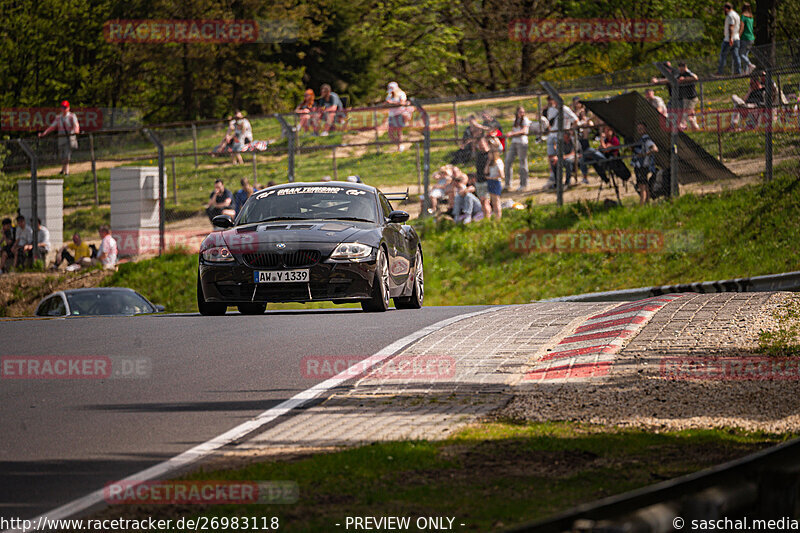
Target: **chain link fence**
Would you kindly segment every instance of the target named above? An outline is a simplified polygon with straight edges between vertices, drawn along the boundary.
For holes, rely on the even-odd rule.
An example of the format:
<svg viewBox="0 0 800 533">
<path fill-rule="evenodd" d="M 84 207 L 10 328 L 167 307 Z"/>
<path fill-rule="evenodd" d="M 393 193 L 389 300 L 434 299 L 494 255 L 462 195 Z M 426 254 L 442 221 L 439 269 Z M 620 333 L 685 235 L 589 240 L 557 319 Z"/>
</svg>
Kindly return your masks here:
<svg viewBox="0 0 800 533">
<path fill-rule="evenodd" d="M 508 92 L 455 99 L 420 100 L 401 108 L 376 107 L 350 108 L 331 114 L 282 114 L 250 118 L 253 139 L 242 148 L 229 146 L 230 119 L 169 124 L 145 128 L 101 131 L 77 135 L 77 147 L 71 150 L 69 176 L 60 176 L 64 140 L 54 135 L 21 139 L 35 156 L 33 164 L 18 140 L 2 141 L 5 201 L 1 212 L 11 216 L 19 209 L 17 180 L 31 178 L 34 166 L 38 180 L 63 178 L 62 218 L 51 216 L 41 201 L 46 223 L 62 224 L 66 240 L 74 230 L 95 237 L 98 226 L 138 215 L 147 231 L 129 235 L 145 245 L 122 248 L 134 255 L 156 254 L 176 245 L 193 249 L 212 227 L 206 211 L 217 178 L 239 199 L 244 191 L 286 181 L 357 180 L 391 191 L 410 191 L 413 200 L 421 199 L 420 215 L 450 209 L 444 176 L 436 171 L 456 166 L 475 184 L 486 177 L 489 139 L 495 132 L 504 148 L 505 172 L 503 200 L 506 205 L 531 200 L 537 203 L 591 201 L 638 202 L 643 188 L 651 199 L 689 192 L 711 192 L 768 179 L 777 172 L 798 173 L 800 69 L 800 46 L 795 42 L 751 50 L 752 74 L 715 76 L 719 57 L 696 58 L 685 62 L 698 79 L 676 85 L 670 74 L 680 75 L 679 60 L 600 76 L 564 81 Z M 110 178 L 130 167 L 148 168 L 141 181 L 116 188 Z M 518 109 L 523 107 L 530 122 L 526 143 L 513 133 Z M 651 160 L 635 162 L 645 133 L 658 147 Z M 548 95 L 564 103 L 559 129 L 559 105 L 548 103 Z M 130 229 L 115 228 L 116 234 Z"/>
</svg>

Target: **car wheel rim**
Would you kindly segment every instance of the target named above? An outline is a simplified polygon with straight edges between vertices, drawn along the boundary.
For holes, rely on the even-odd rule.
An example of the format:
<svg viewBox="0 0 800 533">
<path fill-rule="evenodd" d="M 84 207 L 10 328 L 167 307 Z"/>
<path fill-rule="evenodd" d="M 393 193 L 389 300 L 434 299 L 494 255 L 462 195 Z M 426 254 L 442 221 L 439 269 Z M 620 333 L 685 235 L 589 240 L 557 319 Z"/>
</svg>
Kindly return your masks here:
<svg viewBox="0 0 800 533">
<path fill-rule="evenodd" d="M 390 298 L 389 287 L 389 273 L 387 261 L 384 255 L 381 267 L 381 279 L 384 304 L 388 307 Z"/>
<path fill-rule="evenodd" d="M 424 297 L 424 278 L 423 263 L 421 255 L 417 251 L 416 261 L 417 265 L 416 274 L 416 280 L 415 280 L 418 298 L 421 303 Z"/>
</svg>

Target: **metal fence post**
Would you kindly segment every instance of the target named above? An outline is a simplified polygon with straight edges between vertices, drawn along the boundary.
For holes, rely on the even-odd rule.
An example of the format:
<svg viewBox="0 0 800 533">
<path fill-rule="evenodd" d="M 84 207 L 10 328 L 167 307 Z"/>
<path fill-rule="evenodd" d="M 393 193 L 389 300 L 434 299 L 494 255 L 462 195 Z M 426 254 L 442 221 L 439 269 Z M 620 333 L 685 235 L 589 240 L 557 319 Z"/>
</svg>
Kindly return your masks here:
<svg viewBox="0 0 800 533">
<path fill-rule="evenodd" d="M 373 117 L 373 121 L 375 136 L 375 142 L 379 143 L 379 131 L 378 126 L 377 110 L 373 109 L 372 113 Z M 376 152 L 379 156 L 381 154 L 381 150 L 380 145 L 376 144 Z"/>
<path fill-rule="evenodd" d="M 431 205 L 429 193 L 430 186 L 429 182 L 430 174 L 430 119 L 426 110 L 412 97 L 411 102 L 419 111 L 423 120 L 424 127 L 423 132 L 423 167 L 422 165 L 423 178 L 424 200 L 422 212 L 420 216 L 424 217 L 428 215 L 428 210 Z"/>
<path fill-rule="evenodd" d="M 275 114 L 274 117 L 278 120 L 281 125 L 284 135 L 287 139 L 288 146 L 287 149 L 287 176 L 289 182 L 294 182 L 295 175 L 295 157 L 296 133 L 294 128 L 290 127 L 283 116 L 279 114 Z"/>
<path fill-rule="evenodd" d="M 679 157 L 678 153 L 679 125 L 681 118 L 682 110 L 679 110 L 679 87 L 677 78 L 671 68 L 662 63 L 655 64 L 668 81 L 671 87 L 671 110 L 673 114 L 673 118 L 677 118 L 672 120 L 670 147 L 671 152 L 670 167 L 670 196 L 674 198 L 679 196 L 679 188 L 678 184 L 679 172 Z M 674 113 L 679 113 L 678 117 L 674 117 Z"/>
<path fill-rule="evenodd" d="M 256 154 L 257 153 L 253 152 L 252 157 L 253 177 L 253 181 L 252 185 L 254 186 L 258 183 L 257 164 Z"/>
<path fill-rule="evenodd" d="M 415 142 L 416 150 L 416 166 L 418 182 L 418 186 L 417 191 L 420 192 L 421 188 L 421 161 L 420 146 L 419 142 Z"/>
<path fill-rule="evenodd" d="M 152 130 L 145 128 L 143 131 L 147 134 L 153 144 L 157 147 L 158 153 L 158 165 L 159 209 L 159 255 L 163 254 L 165 250 L 165 200 L 164 196 L 165 188 L 164 147 L 160 140 Z"/>
<path fill-rule="evenodd" d="M 175 166 L 175 161 L 176 159 L 174 155 L 171 159 L 171 172 L 172 178 L 173 200 L 173 204 L 178 204 L 177 193 L 177 178 Z"/>
<path fill-rule="evenodd" d="M 23 139 L 18 139 L 18 143 L 30 160 L 31 166 L 31 207 L 32 213 L 30 222 L 33 233 L 33 241 L 34 245 L 32 251 L 34 260 L 39 259 L 38 232 L 38 182 L 37 178 L 38 162 L 36 154 L 27 144 Z"/>
<path fill-rule="evenodd" d="M 454 130 L 454 134 L 456 142 L 458 142 L 459 138 L 458 121 L 457 102 L 453 100 L 453 104 Z"/>
<path fill-rule="evenodd" d="M 765 181 L 771 181 L 773 177 L 773 138 L 772 134 L 773 120 L 773 94 L 772 90 L 773 86 L 772 77 L 772 64 L 768 64 L 766 70 L 765 111 L 768 121 L 765 128 Z M 776 95 L 779 99 L 779 94 Z"/>
<path fill-rule="evenodd" d="M 705 131 L 706 129 L 706 116 L 704 100 L 704 85 L 702 80 L 698 81 L 699 87 L 699 99 L 700 109 L 702 120 L 702 130 Z"/>
<path fill-rule="evenodd" d="M 192 137 L 193 143 L 194 165 L 196 171 L 198 167 L 198 160 L 197 137 L 197 133 L 196 124 L 192 122 Z"/>
<path fill-rule="evenodd" d="M 336 156 L 336 146 L 332 146 L 332 163 L 333 179 L 334 181 L 338 181 L 338 172 Z"/>
<path fill-rule="evenodd" d="M 96 165 L 93 134 L 89 133 L 90 154 L 91 160 L 91 168 L 93 176 L 94 190 L 95 206 L 99 205 L 98 180 L 97 178 Z"/>
<path fill-rule="evenodd" d="M 557 121 L 557 165 L 555 170 L 557 205 L 563 206 L 563 140 L 564 121 L 563 112 L 563 100 L 557 91 L 546 81 L 539 82 L 547 92 L 556 102 L 558 112 Z"/>
</svg>

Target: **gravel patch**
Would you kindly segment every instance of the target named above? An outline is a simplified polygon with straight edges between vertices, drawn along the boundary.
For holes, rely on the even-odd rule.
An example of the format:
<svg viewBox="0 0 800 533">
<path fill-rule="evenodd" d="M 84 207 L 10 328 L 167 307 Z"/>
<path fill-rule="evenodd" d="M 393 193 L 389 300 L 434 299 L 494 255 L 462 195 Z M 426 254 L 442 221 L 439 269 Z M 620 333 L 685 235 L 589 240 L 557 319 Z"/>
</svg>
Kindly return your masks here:
<svg viewBox="0 0 800 533">
<path fill-rule="evenodd" d="M 778 328 L 776 312 L 782 305 L 800 305 L 800 295 L 789 293 L 727 293 L 689 295 L 666 305 L 618 355 L 612 370 L 605 378 L 580 383 L 542 384 L 518 393 L 497 415 L 522 420 L 567 420 L 664 430 L 696 428 L 731 427 L 779 433 L 800 431 L 800 383 L 795 365 L 794 379 L 752 379 L 769 373 L 777 359 L 767 357 L 759 352 L 758 335 L 760 330 Z M 744 362 L 750 365 L 737 368 L 752 371 L 709 379 L 708 368 L 734 368 Z M 768 366 L 754 366 L 759 361 Z"/>
</svg>

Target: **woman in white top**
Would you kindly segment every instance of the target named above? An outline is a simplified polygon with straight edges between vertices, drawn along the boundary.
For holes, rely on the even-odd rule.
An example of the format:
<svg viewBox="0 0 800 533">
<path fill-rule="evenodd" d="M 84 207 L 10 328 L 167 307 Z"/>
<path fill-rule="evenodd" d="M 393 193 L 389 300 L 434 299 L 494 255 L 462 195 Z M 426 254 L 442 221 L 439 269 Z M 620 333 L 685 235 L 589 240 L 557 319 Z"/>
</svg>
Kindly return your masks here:
<svg viewBox="0 0 800 533">
<path fill-rule="evenodd" d="M 402 129 L 405 125 L 405 111 L 404 107 L 408 104 L 407 96 L 405 92 L 401 90 L 396 82 L 389 82 L 387 89 L 388 91 L 386 99 L 386 103 L 391 106 L 388 115 L 388 135 L 390 140 L 398 144 L 398 151 L 403 151 L 402 140 Z"/>
<path fill-rule="evenodd" d="M 527 157 L 529 128 L 532 122 L 526 117 L 524 108 L 520 105 L 516 110 L 514 124 L 510 133 L 505 137 L 511 141 L 507 145 L 507 153 L 505 159 L 505 188 L 510 190 L 513 178 L 513 171 L 512 167 L 515 157 L 518 157 L 520 162 L 520 185 L 518 190 L 523 190 L 527 187 L 528 177 L 528 164 Z"/>
<path fill-rule="evenodd" d="M 502 210 L 500 196 L 502 192 L 504 176 L 504 164 L 501 156 L 502 148 L 499 142 L 491 143 L 492 146 L 486 168 L 486 175 L 490 201 L 491 211 L 498 220 L 501 218 Z"/>
</svg>

